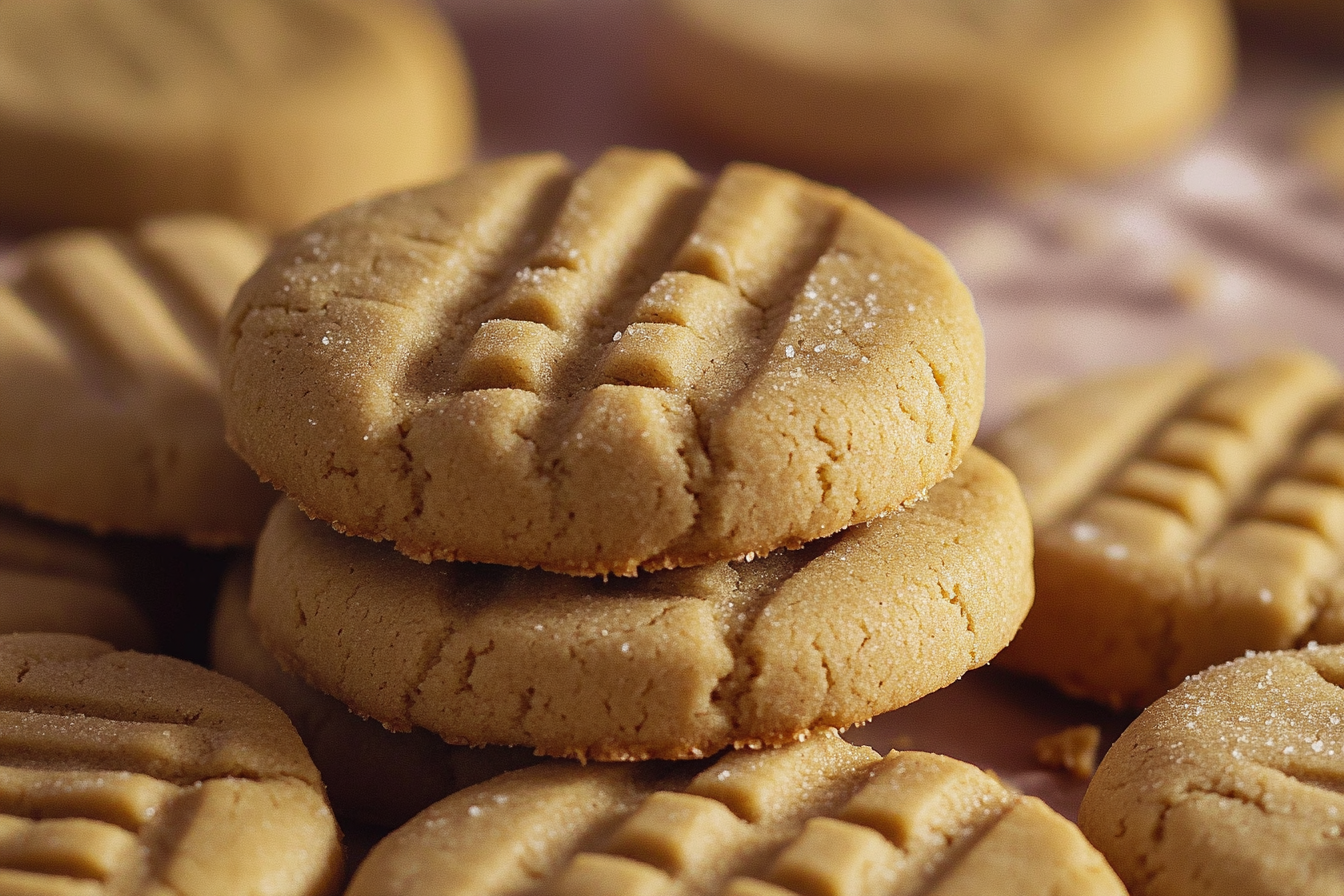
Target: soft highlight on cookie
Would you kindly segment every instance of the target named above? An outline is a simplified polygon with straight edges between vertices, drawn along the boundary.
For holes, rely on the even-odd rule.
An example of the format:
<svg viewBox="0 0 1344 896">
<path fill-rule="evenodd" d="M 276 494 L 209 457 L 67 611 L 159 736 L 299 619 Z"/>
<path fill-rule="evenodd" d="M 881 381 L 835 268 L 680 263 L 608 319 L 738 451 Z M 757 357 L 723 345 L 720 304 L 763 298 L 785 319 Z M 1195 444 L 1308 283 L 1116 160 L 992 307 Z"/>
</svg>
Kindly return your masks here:
<svg viewBox="0 0 1344 896">
<path fill-rule="evenodd" d="M 345 209 L 286 239 L 238 294 L 222 342 L 226 415 L 231 443 L 250 464 L 309 512 L 354 535 L 391 541 L 412 558 L 480 561 L 591 575 L 690 565 L 790 548 L 891 511 L 950 475 L 973 438 L 983 403 L 983 339 L 969 294 L 937 250 L 847 193 L 758 165 L 734 165 L 709 184 L 668 153 L 613 149 L 580 174 L 555 155 L 519 156 L 476 166 L 454 180 Z"/>
</svg>

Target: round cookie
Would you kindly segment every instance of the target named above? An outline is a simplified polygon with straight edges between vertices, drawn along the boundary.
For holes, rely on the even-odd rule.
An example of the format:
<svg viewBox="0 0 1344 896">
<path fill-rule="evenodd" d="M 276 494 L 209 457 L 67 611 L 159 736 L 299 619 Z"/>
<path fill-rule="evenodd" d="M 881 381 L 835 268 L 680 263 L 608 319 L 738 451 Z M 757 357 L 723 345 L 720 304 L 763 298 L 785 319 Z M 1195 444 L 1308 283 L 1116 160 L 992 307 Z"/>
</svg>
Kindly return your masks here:
<svg viewBox="0 0 1344 896">
<path fill-rule="evenodd" d="M 214 669 L 248 685 L 281 707 L 293 721 L 322 776 L 333 807 L 339 817 L 393 828 L 444 796 L 503 772 L 535 762 L 528 751 L 493 747 L 478 749 L 448 745 L 428 732 L 393 733 L 372 720 L 353 715 L 344 705 L 283 671 L 263 645 L 246 611 L 252 570 L 250 562 L 240 561 L 229 570 L 223 583 L 211 633 L 211 662 Z"/>
<path fill-rule="evenodd" d="M 793 547 L 889 511 L 917 497 L 954 470 L 976 431 L 983 402 L 983 338 L 970 296 L 941 254 L 895 222 L 844 192 L 761 166 L 732 165 L 711 185 L 667 153 L 614 149 L 578 176 L 555 154 L 518 156 L 477 166 L 451 181 L 345 209 L 286 239 L 239 292 L 222 339 L 225 410 L 230 442 L 251 465 L 310 512 L 351 534 L 392 541 L 415 559 L 473 560 L 588 575 L 690 565 Z"/>
<path fill-rule="evenodd" d="M 787 896 L 791 894 L 925 893 L 931 896 L 1067 893 L 1077 896 L 1121 896 L 1125 891 L 1113 872 L 1074 826 L 1033 797 L 1018 795 L 972 765 L 929 753 L 892 752 L 885 756 L 830 735 L 765 751 L 731 751 L 711 762 L 601 766 L 551 763 L 507 774 L 440 801 L 378 844 L 355 873 L 348 896 L 416 896 L 449 892 L 499 896 L 539 890 L 559 896 L 640 896 L 672 892 L 698 896 Z"/>
<path fill-rule="evenodd" d="M 932 489 L 926 501 L 793 552 L 605 581 L 476 564 L 414 564 L 387 547 L 341 536 L 285 501 L 275 508 L 258 548 L 250 610 L 263 640 L 284 666 L 394 731 L 421 726 L 454 743 L 524 744 L 542 754 L 608 760 L 699 757 L 728 746 L 786 743 L 818 730 L 853 725 L 917 699 L 989 661 L 1012 636 L 1031 604 L 1030 526 L 1016 485 L 1003 466 L 973 449 L 952 479 Z"/>
<path fill-rule="evenodd" d="M 1079 825 L 1090 841 L 1105 854 L 1135 896 L 1270 896 L 1274 894 L 1326 894 L 1339 892 L 1344 799 L 1339 786 L 1344 777 L 1344 647 L 1332 646 L 1249 656 L 1197 674 L 1146 709 L 1109 751 L 1092 780 L 1079 812 Z"/>
<path fill-rule="evenodd" d="M 474 137 L 474 115 L 468 73 L 450 33 L 431 9 L 415 0 L 173 0 L 153 3 L 115 3 L 104 0 L 19 0 L 0 4 L 0 166 L 0 215 L 9 220 L 63 224 L 128 224 L 143 216 L 178 211 L 214 211 L 273 228 L 287 228 L 356 198 L 445 176 L 468 159 Z"/>
<path fill-rule="evenodd" d="M 1120 707 L 1143 707 L 1192 673 L 1246 652 L 1344 640 L 1344 378 L 1326 359 L 1302 352 L 1266 356 L 1235 370 L 1217 372 L 1201 361 L 1186 358 L 1082 381 L 1022 415 L 988 440 L 986 446 L 1018 474 L 1036 529 L 1036 602 L 1022 630 L 998 661 L 1003 666 L 1046 678 L 1065 691 Z"/>
<path fill-rule="evenodd" d="M 274 896 L 320 896 L 336 892 L 343 869 L 339 834 L 324 795 L 320 779 L 291 724 L 278 708 L 236 681 L 176 659 L 114 650 L 104 643 L 76 635 L 0 635 L 0 843 L 3 847 L 0 889 L 7 893 L 100 893 L 205 896 L 264 893 Z"/>
<path fill-rule="evenodd" d="M 85 635 L 107 641 L 123 649 L 152 649 L 154 642 L 151 626 L 142 612 L 119 588 L 119 573 L 109 552 L 86 534 L 69 530 L 0 508 L 0 633 L 25 632 L 65 632 Z"/>
<path fill-rule="evenodd" d="M 253 542 L 275 497 L 225 444 L 220 410 L 216 337 L 232 294 L 264 256 L 266 241 L 230 220 L 196 214 L 149 219 L 130 231 L 63 230 L 30 240 L 15 249 L 16 278 L 0 287 L 0 413 L 0 500 L 41 516 L 104 531 L 178 537 L 204 546 Z"/>
<path fill-rule="evenodd" d="M 660 0 L 647 47 L 655 93 L 671 115 L 736 147 L 740 152 L 823 170 L 851 169 L 908 174 L 968 174 L 1019 169 L 1100 172 L 1139 162 L 1184 141 L 1209 121 L 1227 95 L 1233 79 L 1234 43 L 1229 11 L 1221 0 L 903 0 L 744 0 Z"/>
</svg>

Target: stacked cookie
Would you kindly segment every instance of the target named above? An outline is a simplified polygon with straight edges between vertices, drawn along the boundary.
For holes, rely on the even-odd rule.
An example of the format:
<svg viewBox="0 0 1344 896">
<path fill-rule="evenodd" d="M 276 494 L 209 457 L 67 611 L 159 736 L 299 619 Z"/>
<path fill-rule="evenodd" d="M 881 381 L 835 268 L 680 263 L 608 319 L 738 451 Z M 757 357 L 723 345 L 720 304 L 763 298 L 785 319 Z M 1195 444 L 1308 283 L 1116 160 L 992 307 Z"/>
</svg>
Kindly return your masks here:
<svg viewBox="0 0 1344 896">
<path fill-rule="evenodd" d="M 1026 517 L 1010 475 L 970 447 L 981 405 L 983 347 L 970 297 L 937 251 L 851 196 L 772 169 L 736 165 L 710 185 L 669 154 L 614 149 L 577 176 L 555 155 L 524 156 L 478 166 L 449 182 L 343 210 L 286 240 L 241 291 L 224 329 L 222 359 L 229 438 L 246 460 L 295 500 L 274 511 L 259 548 L 251 607 L 263 638 L 283 663 L 348 704 L 394 728 L 426 727 L 451 742 L 525 744 L 545 754 L 606 759 L 688 758 L 736 744 L 782 744 L 821 728 L 850 726 L 930 692 L 986 661 L 1010 639 L 1031 600 Z M 489 562 L 422 565 L 373 540 L 388 540 L 415 559 Z M 357 536 L 351 541 L 304 517 L 298 507 Z"/>
<path fill-rule="evenodd" d="M 560 893 L 861 892 L 887 885 L 972 893 L 1009 872 L 1020 891 L 1121 892 L 1113 874 L 1071 825 L 963 763 L 923 754 L 878 754 L 844 743 L 834 732 L 916 699 L 990 659 L 1014 634 L 1031 600 L 1029 519 L 1014 478 L 971 445 L 981 405 L 983 349 L 971 299 L 937 251 L 850 195 L 759 165 L 734 165 L 709 184 L 669 154 L 615 149 L 578 174 L 556 155 L 523 156 L 480 165 L 450 181 L 347 208 L 286 239 L 241 290 L 225 326 L 221 349 L 227 429 L 238 452 L 291 496 L 272 512 L 256 553 L 249 610 L 260 638 L 284 667 L 391 730 L 428 729 L 452 744 L 529 746 L 542 755 L 604 760 L 693 760 L 596 766 L 553 761 L 497 777 L 438 802 L 379 845 L 352 884 L 352 893 L 515 892 L 539 885 Z M 1045 861 L 1022 860 L 1025 843 Z"/>
</svg>

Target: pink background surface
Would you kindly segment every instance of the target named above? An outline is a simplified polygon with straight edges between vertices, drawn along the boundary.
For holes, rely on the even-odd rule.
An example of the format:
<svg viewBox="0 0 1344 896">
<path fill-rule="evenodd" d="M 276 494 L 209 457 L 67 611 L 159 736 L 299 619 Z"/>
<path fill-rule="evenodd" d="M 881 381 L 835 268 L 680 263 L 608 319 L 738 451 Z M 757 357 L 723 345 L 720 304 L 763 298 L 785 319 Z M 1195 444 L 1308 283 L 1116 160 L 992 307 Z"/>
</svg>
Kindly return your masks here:
<svg viewBox="0 0 1344 896">
<path fill-rule="evenodd" d="M 1191 347 L 1230 362 L 1281 345 L 1309 345 L 1344 366 L 1344 205 L 1293 159 L 1292 140 L 1305 108 L 1327 85 L 1344 85 L 1344 61 L 1296 58 L 1284 50 L 1257 48 L 1246 53 L 1238 95 L 1206 136 L 1176 156 L 1118 178 L 1004 190 L 978 184 L 901 185 L 870 181 L 841 183 L 928 238 L 947 252 L 975 296 L 986 331 L 989 378 L 984 429 L 996 427 L 1024 401 L 1079 373 L 1162 358 Z M 613 143 L 673 149 L 710 174 L 732 159 L 732 153 L 668 125 L 648 100 L 640 49 L 648 38 L 638 0 L 441 0 L 463 43 L 476 78 L 481 118 L 481 156 L 490 157 L 528 150 L 557 149 L 584 165 Z M 945 753 L 990 769 L 1073 818 L 1086 785 L 1068 774 L 1039 767 L 1031 752 L 1035 740 L 1072 724 L 1099 724 L 1108 744 L 1132 718 L 1059 696 L 1044 685 L 987 668 L 847 735 L 884 751 L 896 745 Z"/>
</svg>

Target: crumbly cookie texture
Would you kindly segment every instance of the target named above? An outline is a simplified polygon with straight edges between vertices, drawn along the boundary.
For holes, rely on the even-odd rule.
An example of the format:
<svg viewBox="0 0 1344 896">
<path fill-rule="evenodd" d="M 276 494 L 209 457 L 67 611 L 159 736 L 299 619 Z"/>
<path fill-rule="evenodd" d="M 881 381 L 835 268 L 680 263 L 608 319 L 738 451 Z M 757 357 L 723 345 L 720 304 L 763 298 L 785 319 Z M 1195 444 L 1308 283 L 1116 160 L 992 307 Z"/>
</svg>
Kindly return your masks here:
<svg viewBox="0 0 1344 896">
<path fill-rule="evenodd" d="M 322 776 L 337 816 L 389 828 L 395 827 L 447 794 L 536 761 L 528 750 L 493 747 L 477 749 L 445 744 L 441 739 L 425 731 L 402 733 L 388 731 L 375 721 L 354 716 L 344 705 L 284 671 L 263 645 L 247 613 L 252 563 L 241 560 L 231 568 L 224 579 L 211 633 L 211 661 L 214 669 L 246 684 L 281 707 L 291 718 Z"/>
<path fill-rule="evenodd" d="M 341 536 L 287 502 L 276 508 L 258 547 L 251 610 L 263 640 L 283 664 L 358 711 L 398 731 L 420 725 L 455 743 L 529 744 L 543 754 L 607 760 L 698 757 L 730 746 L 788 743 L 814 730 L 858 724 L 938 689 L 992 658 L 1013 635 L 1031 603 L 1030 526 L 1018 489 L 1004 467 L 974 449 L 952 479 L 930 490 L 928 500 L 804 548 L 760 558 L 604 581 L 475 564 L 416 564 L 384 546 Z"/>
<path fill-rule="evenodd" d="M 263 258 L 267 241 L 232 221 L 211 216 L 185 215 L 150 219 L 125 232 L 80 229 L 60 231 L 28 241 L 16 249 L 20 274 L 0 287 L 0 403 L 0 501 L 40 515 L 95 530 L 175 537 L 213 546 L 253 542 L 275 497 L 230 450 L 224 440 L 219 397 L 217 333 L 234 291 Z"/>
<path fill-rule="evenodd" d="M 230 442 L 263 477 L 289 493 L 305 510 L 354 535 L 389 540 L 416 559 L 471 560 L 590 575 L 698 564 L 792 547 L 891 511 L 950 475 L 974 437 L 983 403 L 983 339 L 970 295 L 937 250 L 850 194 L 761 166 L 735 164 L 709 185 L 673 155 L 616 148 L 577 176 L 558 155 L 520 156 L 476 166 L 454 180 L 345 209 L 286 239 L 240 292 L 222 336 L 225 410 Z"/>
<path fill-rule="evenodd" d="M 1344 769 L 1344 646 L 1323 647 L 1248 656 L 1197 674 L 1149 707 L 1111 748 L 1095 774 L 1080 808 L 1079 824 L 1090 841 L 1103 852 L 1135 896 L 1267 896 L 1290 893 L 1328 893 L 1338 891 Z"/>
<path fill-rule="evenodd" d="M 145 216 L 182 211 L 214 211 L 274 229 L 293 226 L 354 199 L 451 174 L 469 158 L 474 140 L 474 110 L 468 73 L 455 42 L 436 13 L 418 0 L 169 0 L 128 5 L 88 0 L 0 3 L 0 159 L 0 217 L 37 223 L 128 225 Z"/>
<path fill-rule="evenodd" d="M 776 159 L 816 170 L 857 169 L 908 174 L 1042 171 L 1099 172 L 1141 162 L 1186 140 L 1211 119 L 1231 90 L 1235 55 L 1230 14 L 1222 0 L 1011 0 L 740 0 L 660 0 L 648 52 L 654 90 L 671 115 L 758 158 Z"/>
<path fill-rule="evenodd" d="M 235 896 L 245 892 L 283 896 L 322 896 L 336 892 L 343 869 L 339 836 L 317 773 L 292 725 L 278 708 L 236 681 L 173 658 L 115 651 L 107 644 L 77 635 L 20 634 L 0 636 L 0 848 L 3 852 L 0 891 L 15 893 Z"/>
<path fill-rule="evenodd" d="M 350 896 L 418 896 L 446 892 L 501 896 L 540 888 L 560 896 L 634 896 L 670 892 L 699 896 L 782 896 L 892 892 L 946 896 L 994 893 L 1067 893 L 1082 896 L 1119 896 L 1125 892 L 1114 873 L 1074 826 L 1034 798 L 1016 794 L 971 765 L 934 754 L 894 751 L 885 757 L 827 733 L 804 743 L 760 751 L 730 751 L 712 762 L 611 766 L 552 763 L 504 775 L 443 800 L 379 843 L 351 881 Z"/>
<path fill-rule="evenodd" d="M 1344 537 L 1344 382 L 1335 367 L 1318 355 L 1287 353 L 1262 358 L 1238 369 L 1217 373 L 1198 362 L 1183 359 L 1083 382 L 1011 422 L 986 444 L 1020 476 L 1036 529 L 1036 604 L 1022 631 L 1002 656 L 1002 665 L 1047 678 L 1065 691 L 1119 706 L 1143 707 L 1191 673 L 1245 652 L 1344 641 L 1344 578 L 1340 574 Z"/>
</svg>

